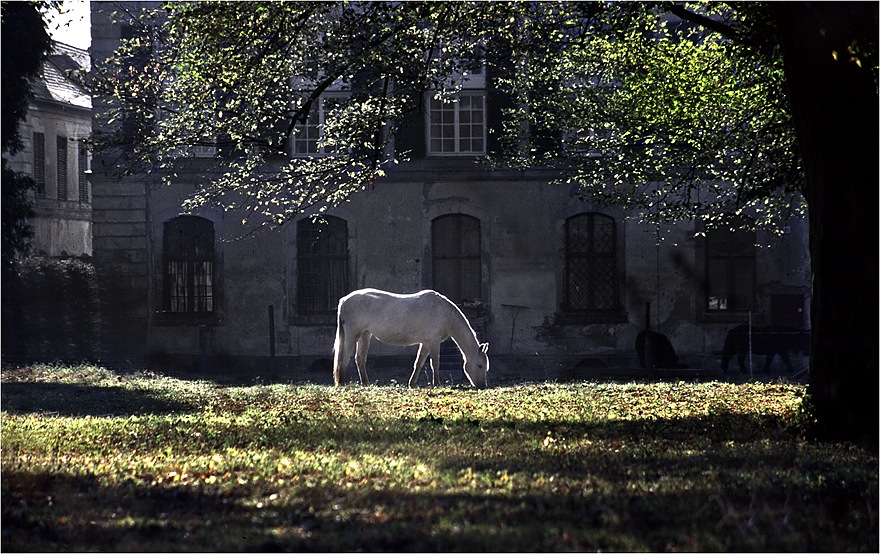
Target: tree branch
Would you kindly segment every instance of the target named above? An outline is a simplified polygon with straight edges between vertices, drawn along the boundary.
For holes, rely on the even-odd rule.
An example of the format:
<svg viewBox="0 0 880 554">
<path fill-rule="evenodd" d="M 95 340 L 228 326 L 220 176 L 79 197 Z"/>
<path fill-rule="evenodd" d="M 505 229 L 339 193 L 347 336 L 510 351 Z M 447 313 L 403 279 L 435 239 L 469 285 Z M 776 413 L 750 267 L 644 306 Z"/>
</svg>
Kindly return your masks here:
<svg viewBox="0 0 880 554">
<path fill-rule="evenodd" d="M 745 42 L 742 36 L 733 27 L 700 14 L 691 11 L 679 4 L 672 4 L 668 6 L 668 11 L 683 20 L 698 24 L 711 31 L 718 33 L 727 38 L 739 43 Z"/>
</svg>

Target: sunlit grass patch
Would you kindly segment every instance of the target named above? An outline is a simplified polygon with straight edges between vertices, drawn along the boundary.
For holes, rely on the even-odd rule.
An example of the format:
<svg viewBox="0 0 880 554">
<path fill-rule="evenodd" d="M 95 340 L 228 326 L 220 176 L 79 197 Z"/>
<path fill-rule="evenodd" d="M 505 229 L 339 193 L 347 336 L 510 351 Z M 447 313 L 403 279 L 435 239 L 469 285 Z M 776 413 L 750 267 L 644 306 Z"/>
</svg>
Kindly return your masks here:
<svg viewBox="0 0 880 554">
<path fill-rule="evenodd" d="M 294 549 L 319 550 L 549 550 L 572 549 L 652 550 L 877 550 L 877 457 L 855 447 L 806 443 L 794 430 L 804 390 L 802 386 L 780 383 L 531 384 L 489 389 L 260 385 L 232 387 L 145 374 L 121 376 L 96 368 L 2 372 L 3 547 L 28 550 L 87 549 L 189 550 Z"/>
</svg>

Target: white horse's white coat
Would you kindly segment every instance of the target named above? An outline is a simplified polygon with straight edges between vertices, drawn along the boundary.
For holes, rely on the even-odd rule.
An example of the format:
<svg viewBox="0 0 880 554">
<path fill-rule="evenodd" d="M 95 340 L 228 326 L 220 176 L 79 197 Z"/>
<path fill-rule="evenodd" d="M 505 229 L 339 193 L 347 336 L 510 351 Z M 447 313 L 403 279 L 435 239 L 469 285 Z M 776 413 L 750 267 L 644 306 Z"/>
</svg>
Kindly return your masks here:
<svg viewBox="0 0 880 554">
<path fill-rule="evenodd" d="M 408 386 L 415 386 L 420 371 L 429 356 L 435 385 L 439 384 L 439 355 L 441 343 L 451 337 L 460 349 L 464 360 L 463 372 L 474 387 L 485 388 L 489 363 L 487 354 L 488 343 L 480 344 L 473 329 L 459 308 L 443 295 L 431 290 L 425 290 L 412 294 L 399 294 L 373 289 L 361 289 L 348 294 L 340 300 L 337 313 L 337 332 L 334 347 L 334 382 L 338 385 L 345 383 L 348 364 L 356 349 L 356 361 L 361 385 L 367 385 L 366 360 L 372 336 L 389 345 L 399 346 L 420 345 Z"/>
</svg>

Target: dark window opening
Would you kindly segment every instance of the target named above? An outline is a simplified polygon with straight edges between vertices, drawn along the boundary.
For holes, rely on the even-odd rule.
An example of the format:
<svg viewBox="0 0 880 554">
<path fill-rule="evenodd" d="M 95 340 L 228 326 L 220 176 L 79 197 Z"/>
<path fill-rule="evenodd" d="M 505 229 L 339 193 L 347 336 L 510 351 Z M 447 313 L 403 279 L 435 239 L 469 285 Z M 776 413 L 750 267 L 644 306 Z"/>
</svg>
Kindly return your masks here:
<svg viewBox="0 0 880 554">
<path fill-rule="evenodd" d="M 78 183 L 79 201 L 82 203 L 89 203 L 88 176 L 88 150 L 86 145 L 82 141 L 79 145 L 78 174 Z"/>
<path fill-rule="evenodd" d="M 340 298 L 349 292 L 349 277 L 348 232 L 346 221 L 335 217 L 325 217 L 318 219 L 303 219 L 297 224 L 298 312 L 302 315 L 334 314 Z"/>
<path fill-rule="evenodd" d="M 200 314 L 213 313 L 215 308 L 214 279 L 214 231 L 212 222 L 203 218 L 191 216 L 181 216 L 165 223 L 163 240 L 165 277 L 164 282 L 163 307 L 166 312 Z"/>
<path fill-rule="evenodd" d="M 479 219 L 461 214 L 452 214 L 436 218 L 432 223 L 433 285 L 436 290 L 457 304 L 479 301 L 482 295 L 481 248 L 481 225 Z"/>
<path fill-rule="evenodd" d="M 619 310 L 618 294 L 617 240 L 615 219 L 595 212 L 572 216 L 566 221 L 565 244 L 564 310 L 571 313 L 610 312 Z"/>
<path fill-rule="evenodd" d="M 33 174 L 36 187 L 36 195 L 40 197 L 45 197 L 46 193 L 45 156 L 45 134 L 40 132 L 34 132 L 33 137 L 33 149 L 34 159 Z"/>
<path fill-rule="evenodd" d="M 57 198 L 60 200 L 68 200 L 68 159 L 67 138 L 58 135 L 57 140 Z"/>
<path fill-rule="evenodd" d="M 706 310 L 712 312 L 749 311 L 755 308 L 755 277 L 756 271 L 755 250 L 756 236 L 753 230 L 741 229 L 742 221 L 733 221 L 729 226 L 711 229 L 706 232 Z"/>
</svg>

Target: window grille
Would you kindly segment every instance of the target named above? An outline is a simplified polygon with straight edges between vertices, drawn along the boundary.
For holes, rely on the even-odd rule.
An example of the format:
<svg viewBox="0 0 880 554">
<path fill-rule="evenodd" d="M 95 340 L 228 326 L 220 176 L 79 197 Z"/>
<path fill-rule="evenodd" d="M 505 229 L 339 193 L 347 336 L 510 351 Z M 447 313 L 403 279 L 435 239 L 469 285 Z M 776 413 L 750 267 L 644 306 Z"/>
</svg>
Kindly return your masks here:
<svg viewBox="0 0 880 554">
<path fill-rule="evenodd" d="M 479 219 L 461 214 L 452 214 L 436 218 L 432 223 L 432 243 L 433 285 L 436 290 L 458 304 L 468 301 L 479 301 L 482 295 L 481 254 L 481 225 Z"/>
<path fill-rule="evenodd" d="M 585 213 L 570 218 L 566 221 L 564 303 L 564 309 L 569 312 L 590 312 L 613 311 L 619 309 L 618 296 L 617 246 L 616 224 L 614 218 L 596 213 Z"/>
<path fill-rule="evenodd" d="M 214 231 L 212 222 L 203 218 L 191 216 L 181 216 L 165 223 L 163 241 L 164 247 L 165 275 L 163 300 L 165 312 L 204 314 L 213 312 L 215 308 L 214 281 Z"/>
<path fill-rule="evenodd" d="M 298 312 L 302 315 L 334 314 L 340 298 L 349 292 L 349 266 L 347 222 L 343 219 L 325 216 L 321 219 L 304 219 L 297 224 Z"/>
</svg>

